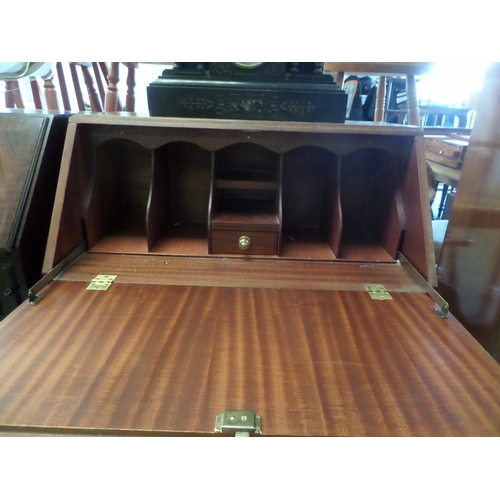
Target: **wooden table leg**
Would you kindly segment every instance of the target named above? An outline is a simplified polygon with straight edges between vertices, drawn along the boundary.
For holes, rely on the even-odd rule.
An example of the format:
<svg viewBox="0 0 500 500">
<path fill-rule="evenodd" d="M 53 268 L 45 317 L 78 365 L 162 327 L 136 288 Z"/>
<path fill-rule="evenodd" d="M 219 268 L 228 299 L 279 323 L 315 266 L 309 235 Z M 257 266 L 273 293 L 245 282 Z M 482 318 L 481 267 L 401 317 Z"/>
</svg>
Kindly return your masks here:
<svg viewBox="0 0 500 500">
<path fill-rule="evenodd" d="M 444 210 L 445 203 L 448 189 L 449 187 L 448 185 L 443 183 L 443 188 L 441 196 L 441 199 L 438 210 L 438 219 L 441 219 L 442 214 Z"/>
</svg>

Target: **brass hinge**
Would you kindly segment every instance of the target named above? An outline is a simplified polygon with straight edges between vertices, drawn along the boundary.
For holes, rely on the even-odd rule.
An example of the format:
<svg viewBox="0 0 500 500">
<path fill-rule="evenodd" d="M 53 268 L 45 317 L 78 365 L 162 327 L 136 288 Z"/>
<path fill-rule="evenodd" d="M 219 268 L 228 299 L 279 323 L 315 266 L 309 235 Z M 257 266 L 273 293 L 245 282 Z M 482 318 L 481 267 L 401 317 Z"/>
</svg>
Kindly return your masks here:
<svg viewBox="0 0 500 500">
<path fill-rule="evenodd" d="M 248 437 L 250 433 L 261 434 L 262 432 L 262 419 L 260 415 L 256 415 L 253 410 L 226 410 L 221 414 L 216 415 L 215 426 L 214 431 L 217 433 L 235 433 L 235 437 Z"/>
<path fill-rule="evenodd" d="M 391 296 L 387 291 L 383 285 L 379 284 L 365 284 L 364 286 L 366 290 L 370 296 L 373 300 L 393 300 Z"/>
<path fill-rule="evenodd" d="M 89 290 L 107 290 L 111 285 L 117 277 L 117 275 L 98 275 L 90 281 L 91 282 L 86 289 Z"/>
</svg>

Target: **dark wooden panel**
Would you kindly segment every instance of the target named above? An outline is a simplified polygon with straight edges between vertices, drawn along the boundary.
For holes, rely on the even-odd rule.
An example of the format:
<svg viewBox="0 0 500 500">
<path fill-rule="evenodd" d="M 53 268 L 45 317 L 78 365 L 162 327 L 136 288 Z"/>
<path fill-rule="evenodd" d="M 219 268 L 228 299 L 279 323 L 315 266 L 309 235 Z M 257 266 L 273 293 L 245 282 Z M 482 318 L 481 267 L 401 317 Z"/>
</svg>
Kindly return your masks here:
<svg viewBox="0 0 500 500">
<path fill-rule="evenodd" d="M 374 237 L 391 257 L 395 259 L 399 251 L 402 235 L 405 228 L 405 219 L 400 185 L 401 179 L 401 162 L 397 159 L 386 155 L 385 161 L 380 166 L 373 178 L 370 207 L 366 215 L 366 226 Z"/>
<path fill-rule="evenodd" d="M 169 212 L 168 208 L 169 204 L 168 189 L 168 171 L 167 169 L 168 161 L 165 156 L 157 151 L 153 151 L 153 156 L 152 175 L 148 202 L 146 224 L 147 241 L 148 251 L 151 251 L 162 234 L 166 232 L 166 228 L 168 221 Z"/>
<path fill-rule="evenodd" d="M 210 191 L 211 169 L 211 153 L 192 144 L 182 143 L 173 143 L 161 149 L 163 159 L 168 169 L 169 182 L 168 187 L 169 209 L 170 223 L 206 224 Z"/>
<path fill-rule="evenodd" d="M 215 416 L 225 408 L 249 408 L 262 415 L 265 435 L 415 436 L 500 436 L 500 368 L 455 319 L 440 320 L 432 309 L 432 301 L 424 294 L 393 293 L 393 301 L 373 301 L 366 293 L 272 289 L 163 286 L 114 283 L 107 292 L 85 290 L 86 283 L 57 281 L 45 289 L 46 297 L 35 307 L 22 306 L 0 325 L 0 424 L 105 429 L 212 432 Z"/>
<path fill-rule="evenodd" d="M 311 147 L 301 147 L 293 150 L 284 155 L 283 164 L 283 186 L 282 191 L 283 209 L 283 227 L 319 228 L 322 205 L 328 210 L 330 206 L 326 205 L 326 199 L 331 204 L 335 203 L 336 186 L 334 182 L 337 166 L 332 154 L 323 149 Z"/>
<path fill-rule="evenodd" d="M 431 212 L 428 195 L 428 186 L 425 161 L 425 155 L 422 137 L 416 137 L 414 146 L 402 185 L 403 204 L 406 221 L 406 227 L 401 251 L 405 256 L 427 281 L 433 286 L 437 285 L 434 247 L 433 243 L 431 219 Z"/>
<path fill-rule="evenodd" d="M 89 201 L 86 196 L 86 192 L 91 181 L 91 149 L 82 129 L 77 130 L 75 124 L 69 124 L 67 130 L 61 162 L 60 173 L 54 203 L 50 228 L 42 271 L 46 274 L 86 239 L 85 229 L 83 223 L 86 206 Z"/>
<path fill-rule="evenodd" d="M 7 314 L 27 297 L 27 290 L 41 278 L 42 265 L 55 195 L 68 116 L 56 114 L 19 110 L 12 110 L 0 114 L 0 257 L 1 261 L 0 278 L 0 319 Z"/>
<path fill-rule="evenodd" d="M 29 116 L 9 114 L 2 114 L 0 124 L 0 248 L 7 248 L 12 245 L 17 229 L 16 218 L 21 216 L 35 170 L 41 145 L 43 128 L 47 126 L 47 118 L 42 116 Z"/>
</svg>

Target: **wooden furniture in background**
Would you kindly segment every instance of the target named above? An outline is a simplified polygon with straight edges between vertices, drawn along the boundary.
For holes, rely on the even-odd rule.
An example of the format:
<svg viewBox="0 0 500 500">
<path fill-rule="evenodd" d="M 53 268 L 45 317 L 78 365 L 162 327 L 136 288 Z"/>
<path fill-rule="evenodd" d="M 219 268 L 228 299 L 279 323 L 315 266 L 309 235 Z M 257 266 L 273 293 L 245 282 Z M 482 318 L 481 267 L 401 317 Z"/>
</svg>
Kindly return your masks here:
<svg viewBox="0 0 500 500">
<path fill-rule="evenodd" d="M 45 296 L 33 306 L 23 304 L 0 325 L 0 431 L 6 434 L 213 435 L 216 415 L 227 409 L 253 410 L 261 416 L 264 435 L 365 436 L 500 435 L 500 368 L 454 318 L 442 319 L 434 312 L 434 300 L 424 293 L 406 259 L 432 284 L 435 271 L 422 134 L 418 128 L 384 124 L 336 124 L 157 118 L 121 115 L 75 116 L 70 120 L 44 266 L 46 271 L 60 265 L 34 292 Z M 374 300 L 365 285 L 384 285 L 393 300 Z M 100 282 L 87 289 L 94 277 L 106 274 L 110 287 Z M 251 241 L 242 248 L 239 241 L 246 235 Z M 389 299 L 384 291 L 374 297 Z"/>
<path fill-rule="evenodd" d="M 344 77 L 346 73 L 359 76 L 370 75 L 379 75 L 379 80 L 377 94 L 375 114 L 374 122 L 383 122 L 386 105 L 386 77 L 391 76 L 404 75 L 406 79 L 408 110 L 408 125 L 419 125 L 420 122 L 415 82 L 415 76 L 428 73 L 431 69 L 433 63 L 414 62 L 324 62 L 324 71 L 337 72 L 337 84 L 342 87 Z"/>
<path fill-rule="evenodd" d="M 433 172 L 435 180 L 437 184 L 443 183 L 437 216 L 438 220 L 442 217 L 446 202 L 449 188 L 455 189 L 458 188 L 460 178 L 461 170 L 450 167 L 429 160 L 427 161 Z"/>
<path fill-rule="evenodd" d="M 27 298 L 27 290 L 41 278 L 41 271 L 51 216 L 68 117 L 63 115 L 18 111 L 0 113 L 0 306 L 0 320 Z"/>
<path fill-rule="evenodd" d="M 483 90 L 479 99 L 475 124 L 471 133 L 469 146 L 461 172 L 460 185 L 457 191 L 438 265 L 439 291 L 449 301 L 451 310 L 485 348 L 491 351 L 500 361 L 500 297 L 499 293 L 500 281 L 500 140 L 499 116 L 500 112 L 500 63 L 493 63 L 487 73 Z"/>
<path fill-rule="evenodd" d="M 426 131 L 425 142 L 425 148 L 426 160 L 433 172 L 437 183 L 443 184 L 438 212 L 438 218 L 441 218 L 448 196 L 448 188 L 456 189 L 458 186 L 462 166 L 466 156 L 470 135 L 463 135 L 460 133 L 440 134 L 438 131 L 440 127 L 436 127 L 434 134 Z"/>
<path fill-rule="evenodd" d="M 121 63 L 117 62 L 112 62 L 110 65 L 110 69 L 108 77 L 108 85 L 105 102 L 105 112 L 111 112 L 120 111 L 122 110 L 119 98 L 117 85 L 120 77 L 120 64 L 123 64 L 127 69 L 127 90 L 125 111 L 130 112 L 135 112 L 135 71 L 138 67 L 138 62 L 125 62 Z"/>
<path fill-rule="evenodd" d="M 30 88 L 32 93 L 35 109 L 50 111 L 89 111 L 102 112 L 104 108 L 103 104 L 105 100 L 105 87 L 107 87 L 108 69 L 106 63 L 91 62 L 72 62 L 66 63 L 56 62 L 53 71 L 43 79 L 43 99 L 38 81 L 40 77 L 30 77 Z M 9 79 L 5 84 L 5 106 L 9 109 L 24 109 L 25 107 L 19 87 L 19 81 Z M 81 86 L 79 73 L 81 73 L 89 103 L 89 108 L 87 108 Z M 67 84 L 64 66 L 71 76 L 71 84 Z M 71 104 L 72 98 L 69 96 L 74 96 L 77 109 Z M 117 108 L 121 109 L 118 103 Z"/>
<path fill-rule="evenodd" d="M 453 123 L 451 126 L 446 124 L 447 119 L 453 122 L 456 118 L 457 128 L 464 129 L 469 126 L 471 112 L 474 110 L 464 107 L 437 105 L 422 105 L 419 107 L 420 115 L 420 123 L 423 128 L 438 128 L 441 126 L 449 128 L 454 128 Z M 408 113 L 408 108 L 402 108 L 398 110 L 391 110 L 392 113 L 398 113 L 398 123 L 403 124 Z"/>
</svg>

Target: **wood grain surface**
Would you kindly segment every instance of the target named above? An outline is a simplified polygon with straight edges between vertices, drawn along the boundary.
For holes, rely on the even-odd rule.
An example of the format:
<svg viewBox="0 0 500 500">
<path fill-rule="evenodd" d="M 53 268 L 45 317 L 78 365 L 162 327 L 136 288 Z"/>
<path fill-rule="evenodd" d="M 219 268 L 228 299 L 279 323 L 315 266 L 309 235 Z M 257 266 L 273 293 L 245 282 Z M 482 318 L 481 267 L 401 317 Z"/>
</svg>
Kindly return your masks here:
<svg viewBox="0 0 500 500">
<path fill-rule="evenodd" d="M 296 132 L 344 133 L 369 134 L 387 134 L 403 136 L 407 135 L 412 136 L 418 131 L 418 127 L 410 126 L 403 127 L 390 123 L 349 122 L 344 124 L 291 122 L 286 122 L 251 120 L 232 120 L 220 119 L 216 120 L 197 118 L 153 117 L 136 113 L 118 112 L 102 114 L 89 114 L 81 113 L 71 118 L 71 123 L 92 123 L 98 125 L 136 125 L 140 127 L 171 127 L 191 129 L 204 129 L 255 131 L 280 131 L 284 130 Z"/>
<path fill-rule="evenodd" d="M 78 432 L 78 428 L 99 430 L 100 434 L 135 431 L 212 432 L 216 414 L 227 408 L 253 409 L 262 416 L 264 435 L 411 436 L 500 436 L 500 368 L 455 319 L 442 320 L 432 311 L 432 302 L 425 294 L 393 293 L 393 301 L 374 301 L 364 292 L 262 288 L 167 286 L 114 283 L 107 292 L 86 290 L 83 282 L 56 281 L 45 289 L 45 298 L 33 308 L 23 304 L 0 325 L 0 423 L 4 432 L 7 428 L 40 431 L 44 426 Z"/>
<path fill-rule="evenodd" d="M 116 283 L 127 283 L 208 286 L 286 288 L 340 290 L 350 290 L 365 291 L 364 284 L 369 283 L 383 284 L 388 291 L 417 292 L 421 290 L 400 264 L 385 264 L 344 263 L 248 258 L 244 256 L 212 257 L 184 257 L 86 253 L 61 275 L 60 279 L 71 281 L 89 281 L 99 274 L 117 275 Z"/>
</svg>

